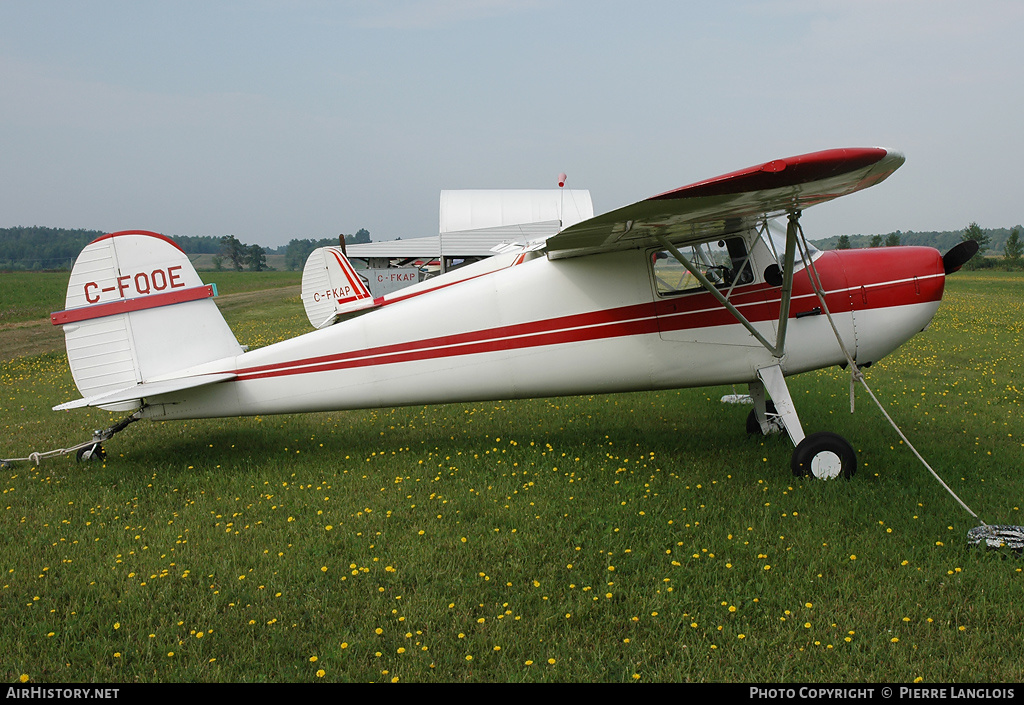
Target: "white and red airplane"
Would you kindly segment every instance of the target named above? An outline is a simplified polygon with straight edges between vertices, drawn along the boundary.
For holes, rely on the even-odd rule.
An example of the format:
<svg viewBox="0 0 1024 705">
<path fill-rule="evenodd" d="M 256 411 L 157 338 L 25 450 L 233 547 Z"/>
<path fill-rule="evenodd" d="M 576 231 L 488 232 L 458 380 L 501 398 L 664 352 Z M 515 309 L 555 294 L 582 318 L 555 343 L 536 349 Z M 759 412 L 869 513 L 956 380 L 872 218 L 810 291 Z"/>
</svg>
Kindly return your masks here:
<svg viewBox="0 0 1024 705">
<path fill-rule="evenodd" d="M 975 254 L 968 243 L 942 255 L 928 247 L 899 247 L 821 252 L 807 245 L 798 223 L 802 209 L 881 183 L 905 161 L 902 155 L 879 148 L 852 148 L 817 152 L 774 161 L 677 189 L 572 225 L 547 238 L 506 247 L 500 254 L 376 299 L 371 295 L 339 248 L 325 248 L 312 254 L 303 282 L 307 311 L 318 330 L 249 352 L 239 345 L 213 302 L 214 286 L 203 284 L 182 251 L 170 239 L 151 232 L 125 231 L 100 237 L 84 248 L 71 273 L 65 310 L 52 314 L 53 325 L 63 325 L 72 375 L 84 398 L 54 407 L 59 410 L 88 406 L 133 412 L 123 422 L 98 434 L 80 458 L 101 457 L 101 443 L 132 421 L 275 414 L 748 383 L 754 403 L 747 430 L 765 433 L 782 426 L 794 442 L 793 473 L 826 478 L 853 475 L 857 463 L 851 444 L 829 431 L 804 435 L 784 377 L 851 361 L 861 368 L 885 356 L 929 324 L 941 301 L 946 276 Z M 768 222 L 787 216 L 786 234 L 770 232 Z"/>
</svg>

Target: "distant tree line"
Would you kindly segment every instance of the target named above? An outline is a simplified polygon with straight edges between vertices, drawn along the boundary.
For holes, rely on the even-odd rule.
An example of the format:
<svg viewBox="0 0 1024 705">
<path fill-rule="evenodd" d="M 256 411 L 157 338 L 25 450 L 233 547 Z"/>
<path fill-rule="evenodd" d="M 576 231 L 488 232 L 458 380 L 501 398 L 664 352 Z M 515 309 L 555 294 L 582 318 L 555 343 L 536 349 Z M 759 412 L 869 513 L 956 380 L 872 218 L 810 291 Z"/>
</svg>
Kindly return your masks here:
<svg viewBox="0 0 1024 705">
<path fill-rule="evenodd" d="M 1011 229 L 982 229 L 976 222 L 972 222 L 961 231 L 950 231 L 939 233 L 904 233 L 897 231 L 884 236 L 875 234 L 867 240 L 866 246 L 870 248 L 885 246 L 914 245 L 926 245 L 945 251 L 962 241 L 973 240 L 979 244 L 978 254 L 964 265 L 964 269 L 1002 268 L 1012 270 L 1024 268 L 1024 245 L 1022 245 L 1020 233 L 1022 226 L 1019 225 Z M 863 244 L 866 236 L 841 235 L 835 238 L 817 241 L 816 245 L 823 248 L 840 250 L 857 248 L 855 237 Z M 985 256 L 997 249 L 996 242 L 1003 256 Z"/>
<path fill-rule="evenodd" d="M 1024 248 L 1021 241 L 1021 224 L 1011 228 L 984 229 L 972 222 L 961 231 L 896 231 L 883 235 L 845 235 L 817 240 L 812 243 L 821 249 L 851 249 L 882 246 L 919 245 L 934 247 L 944 252 L 966 239 L 975 239 L 979 244 L 979 254 L 964 266 L 970 269 L 996 267 L 1024 269 Z M 0 270 L 51 270 L 70 269 L 74 260 L 87 244 L 106 233 L 102 231 L 79 229 L 64 229 L 33 226 L 26 227 L 0 228 Z M 287 245 L 274 248 L 243 244 L 234 235 L 220 236 L 169 236 L 189 255 L 213 255 L 214 268 L 259 271 L 267 269 L 266 255 L 284 255 L 286 268 L 290 270 L 302 269 L 309 255 L 315 248 L 339 244 L 338 238 L 304 239 L 292 238 Z M 343 235 L 347 244 L 371 243 L 367 229 L 360 229 L 355 234 Z"/>
<path fill-rule="evenodd" d="M 871 247 L 905 245 L 916 245 L 933 247 L 944 252 L 961 242 L 964 230 L 940 231 L 897 231 L 885 234 L 865 235 L 859 234 L 839 236 L 815 240 L 811 243 L 820 249 L 843 249 L 847 246 L 854 249 Z M 1020 224 L 1011 228 L 978 228 L 981 234 L 987 237 L 987 254 L 1003 254 L 1005 244 L 1014 229 L 1019 231 L 1024 229 Z"/>
<path fill-rule="evenodd" d="M 334 246 L 341 244 L 339 238 L 325 238 L 317 240 L 311 239 L 293 239 L 284 247 L 285 265 L 288 270 L 297 270 L 303 268 L 308 257 L 317 247 Z M 360 229 L 353 235 L 344 235 L 346 244 L 359 244 L 371 242 L 370 235 L 366 229 Z M 278 248 L 279 252 L 283 248 Z"/>
<path fill-rule="evenodd" d="M 71 264 L 85 246 L 94 239 L 104 234 L 100 231 L 77 229 L 73 230 L 37 227 L 16 227 L 0 229 L 0 269 L 21 270 L 69 269 Z"/>
<path fill-rule="evenodd" d="M 0 228 L 0 270 L 68 270 L 87 243 L 107 233 L 95 230 L 52 228 L 34 226 L 26 227 Z M 270 254 L 285 254 L 287 269 L 301 269 L 310 252 L 317 247 L 338 244 L 338 238 L 292 240 L 285 246 L 270 248 L 242 243 L 234 236 L 171 236 L 187 255 L 213 255 L 214 268 L 259 271 L 267 269 L 266 256 Z M 344 235 L 346 243 L 366 243 L 371 241 L 369 233 L 365 228 L 352 235 Z"/>
</svg>

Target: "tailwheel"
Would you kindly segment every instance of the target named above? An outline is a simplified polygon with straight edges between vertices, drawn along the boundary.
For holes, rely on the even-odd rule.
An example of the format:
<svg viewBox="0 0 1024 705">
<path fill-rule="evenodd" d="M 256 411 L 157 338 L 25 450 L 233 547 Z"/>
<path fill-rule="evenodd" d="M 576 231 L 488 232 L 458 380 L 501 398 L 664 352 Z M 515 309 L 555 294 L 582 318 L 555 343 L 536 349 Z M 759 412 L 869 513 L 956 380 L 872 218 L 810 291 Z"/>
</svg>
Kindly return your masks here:
<svg viewBox="0 0 1024 705">
<path fill-rule="evenodd" d="M 800 477 L 808 476 L 819 479 L 828 480 L 841 476 L 849 479 L 856 472 L 856 455 L 854 449 L 843 437 L 831 432 L 818 432 L 806 436 L 796 447 L 791 458 L 791 467 L 794 475 Z"/>
<path fill-rule="evenodd" d="M 106 455 L 105 450 L 101 444 L 96 443 L 79 449 L 76 454 L 76 460 L 79 462 L 101 461 L 105 459 Z"/>
</svg>

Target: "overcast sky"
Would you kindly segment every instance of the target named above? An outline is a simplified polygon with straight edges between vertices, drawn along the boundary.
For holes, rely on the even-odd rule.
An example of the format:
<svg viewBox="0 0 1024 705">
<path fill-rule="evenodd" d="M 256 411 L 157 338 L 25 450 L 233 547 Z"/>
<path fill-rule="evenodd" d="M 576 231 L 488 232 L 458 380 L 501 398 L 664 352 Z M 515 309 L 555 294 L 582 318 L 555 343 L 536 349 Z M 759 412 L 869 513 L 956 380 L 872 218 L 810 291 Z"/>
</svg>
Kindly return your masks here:
<svg viewBox="0 0 1024 705">
<path fill-rule="evenodd" d="M 780 157 L 834 147 L 883 146 L 905 153 L 906 165 L 877 188 L 808 210 L 803 221 L 809 237 L 908 230 L 953 230 L 976 221 L 984 227 L 1008 227 L 1024 221 L 1022 170 L 1024 166 L 1024 4 L 1018 0 L 786 0 L 669 2 L 483 0 L 159 2 L 0 0 L 0 227 L 27 225 L 104 230 L 145 229 L 176 235 L 235 235 L 244 242 L 276 247 L 294 237 L 327 237 L 366 228 L 376 240 L 437 234 L 439 191 L 460 188 L 554 188 L 559 171 L 568 173 L 570 187 L 589 189 L 598 213 L 689 183 Z"/>
</svg>

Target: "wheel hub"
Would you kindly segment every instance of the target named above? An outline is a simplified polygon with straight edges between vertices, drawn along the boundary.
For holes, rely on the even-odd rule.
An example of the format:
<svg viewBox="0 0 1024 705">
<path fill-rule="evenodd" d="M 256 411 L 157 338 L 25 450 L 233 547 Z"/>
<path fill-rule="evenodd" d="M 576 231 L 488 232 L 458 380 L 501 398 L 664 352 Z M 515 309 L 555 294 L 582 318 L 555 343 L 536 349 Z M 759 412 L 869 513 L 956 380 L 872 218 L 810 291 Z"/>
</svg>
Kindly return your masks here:
<svg viewBox="0 0 1024 705">
<path fill-rule="evenodd" d="M 840 475 L 842 471 L 842 460 L 839 455 L 831 451 L 826 450 L 818 453 L 812 458 L 810 465 L 811 474 L 816 478 L 826 480 L 834 479 Z"/>
</svg>

